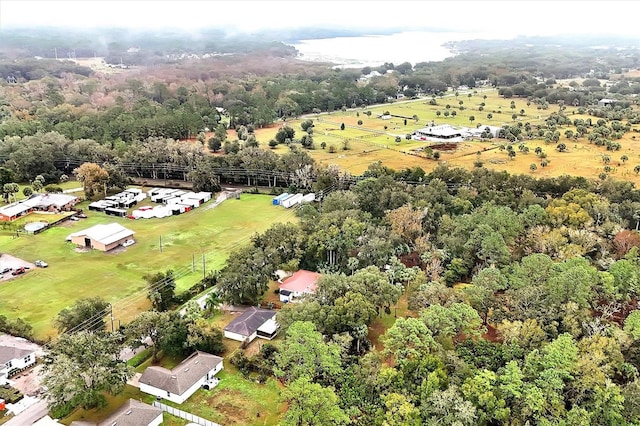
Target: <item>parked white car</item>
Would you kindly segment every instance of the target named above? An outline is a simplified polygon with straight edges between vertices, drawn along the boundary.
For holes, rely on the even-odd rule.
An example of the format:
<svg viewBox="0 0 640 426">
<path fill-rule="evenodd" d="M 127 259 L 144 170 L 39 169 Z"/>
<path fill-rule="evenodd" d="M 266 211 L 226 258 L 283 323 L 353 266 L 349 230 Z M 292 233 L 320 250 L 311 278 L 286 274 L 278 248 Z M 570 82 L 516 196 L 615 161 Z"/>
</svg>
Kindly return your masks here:
<svg viewBox="0 0 640 426">
<path fill-rule="evenodd" d="M 135 240 L 131 239 L 125 240 L 122 244 L 123 247 L 128 247 L 134 244 L 135 242 Z"/>
<path fill-rule="evenodd" d="M 34 263 L 36 267 L 44 268 L 48 267 L 48 264 L 45 262 L 41 260 L 36 260 Z"/>
</svg>

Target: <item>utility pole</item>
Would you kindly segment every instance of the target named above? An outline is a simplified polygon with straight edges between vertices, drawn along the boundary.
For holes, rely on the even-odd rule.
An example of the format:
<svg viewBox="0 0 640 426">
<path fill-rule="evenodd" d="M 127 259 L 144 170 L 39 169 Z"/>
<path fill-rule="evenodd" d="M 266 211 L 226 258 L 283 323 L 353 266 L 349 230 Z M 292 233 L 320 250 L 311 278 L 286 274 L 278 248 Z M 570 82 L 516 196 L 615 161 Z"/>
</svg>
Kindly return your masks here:
<svg viewBox="0 0 640 426">
<path fill-rule="evenodd" d="M 193 252 L 192 257 L 192 272 L 196 271 L 195 270 L 195 255 Z"/>
<path fill-rule="evenodd" d="M 205 255 L 206 254 L 202 253 L 203 271 L 203 279 L 206 279 L 206 260 Z"/>
<path fill-rule="evenodd" d="M 114 305 L 110 304 L 110 313 L 111 329 L 113 334 L 115 332 L 114 327 L 114 319 L 113 310 L 113 306 Z"/>
<path fill-rule="evenodd" d="M 159 239 L 159 248 L 161 254 L 162 252 L 162 237 L 160 234 Z"/>
</svg>

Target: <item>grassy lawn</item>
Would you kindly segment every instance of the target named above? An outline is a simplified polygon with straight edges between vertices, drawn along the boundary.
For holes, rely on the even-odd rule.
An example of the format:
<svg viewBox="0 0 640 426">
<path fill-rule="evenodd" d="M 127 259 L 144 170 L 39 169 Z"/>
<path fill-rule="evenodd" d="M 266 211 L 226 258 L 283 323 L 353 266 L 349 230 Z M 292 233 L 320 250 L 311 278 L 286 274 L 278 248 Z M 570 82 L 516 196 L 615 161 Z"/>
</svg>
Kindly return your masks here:
<svg viewBox="0 0 640 426">
<path fill-rule="evenodd" d="M 248 242 L 253 233 L 265 231 L 272 223 L 295 220 L 294 212 L 271 205 L 271 196 L 244 194 L 241 200 L 227 200 L 214 209 L 209 209 L 207 204 L 186 214 L 169 218 L 132 221 L 128 219 L 110 217 L 98 212 L 87 212 L 88 218 L 54 227 L 34 236 L 15 238 L 0 235 L 0 251 L 30 261 L 42 259 L 49 263 L 49 268 L 30 271 L 26 274 L 0 284 L 0 314 L 21 317 L 33 325 L 37 337 L 44 338 L 54 334 L 51 321 L 58 312 L 80 298 L 99 296 L 114 304 L 114 314 L 117 320 L 126 321 L 148 305 L 143 275 L 173 268 L 177 281 L 177 292 L 184 290 L 203 277 L 203 267 L 210 271 L 222 267 L 230 251 Z M 100 223 L 118 222 L 134 231 L 137 243 L 118 253 L 106 253 L 95 251 L 86 253 L 78 252 L 72 244 L 65 242 L 66 235 Z M 162 237 L 162 251 L 160 251 L 160 237 Z"/>
<path fill-rule="evenodd" d="M 216 375 L 220 380 L 220 384 L 210 391 L 199 389 L 190 399 L 180 405 L 167 402 L 165 403 L 202 417 L 226 425 L 245 425 L 262 426 L 279 424 L 286 407 L 284 403 L 279 402 L 279 394 L 282 387 L 275 379 L 271 378 L 264 384 L 259 384 L 254 381 L 245 379 L 230 363 L 225 362 L 225 369 Z"/>
<path fill-rule="evenodd" d="M 395 323 L 396 318 L 401 317 L 405 318 L 411 316 L 411 312 L 408 308 L 408 302 L 406 292 L 400 298 L 396 306 L 391 308 L 391 313 L 387 314 L 383 312 L 381 317 L 376 318 L 369 327 L 368 339 L 369 339 L 376 350 L 380 351 L 384 348 L 379 338 Z"/>
</svg>

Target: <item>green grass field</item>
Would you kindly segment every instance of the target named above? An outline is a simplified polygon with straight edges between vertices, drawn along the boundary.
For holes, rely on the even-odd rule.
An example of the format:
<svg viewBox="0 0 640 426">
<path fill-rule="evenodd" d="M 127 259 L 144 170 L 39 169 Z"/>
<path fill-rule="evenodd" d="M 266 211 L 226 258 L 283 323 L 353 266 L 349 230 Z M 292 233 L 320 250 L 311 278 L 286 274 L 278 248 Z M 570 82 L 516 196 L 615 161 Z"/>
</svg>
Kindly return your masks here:
<svg viewBox="0 0 640 426">
<path fill-rule="evenodd" d="M 295 220 L 293 211 L 272 206 L 270 196 L 243 194 L 241 200 L 227 200 L 214 209 L 208 209 L 209 203 L 186 214 L 162 219 L 134 220 L 110 217 L 100 213 L 87 211 L 89 218 L 51 228 L 37 235 L 14 238 L 9 235 L 0 235 L 0 251 L 31 262 L 40 258 L 49 263 L 49 268 L 31 270 L 26 275 L 0 282 L 0 314 L 10 317 L 21 317 L 32 325 L 37 337 L 42 338 L 56 334 L 51 322 L 58 312 L 80 298 L 99 296 L 114 304 L 114 313 L 117 320 L 125 321 L 147 307 L 145 274 L 173 269 L 177 278 L 177 292 L 183 291 L 203 277 L 203 266 L 209 271 L 221 268 L 231 250 L 247 243 L 254 233 L 264 231 L 273 223 Z M 74 245 L 65 241 L 68 234 L 102 223 L 117 222 L 134 231 L 135 244 L 118 253 L 90 252 L 78 252 Z M 162 240 L 162 252 L 160 252 L 160 236 Z"/>
</svg>

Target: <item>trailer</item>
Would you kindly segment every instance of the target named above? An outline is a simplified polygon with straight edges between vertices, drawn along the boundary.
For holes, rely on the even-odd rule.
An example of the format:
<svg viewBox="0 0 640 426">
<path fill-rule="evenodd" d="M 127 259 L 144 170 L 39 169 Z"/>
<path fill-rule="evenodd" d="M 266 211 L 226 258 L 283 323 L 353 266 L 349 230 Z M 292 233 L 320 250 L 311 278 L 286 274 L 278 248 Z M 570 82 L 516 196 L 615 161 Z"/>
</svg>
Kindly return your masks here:
<svg viewBox="0 0 640 426">
<path fill-rule="evenodd" d="M 150 197 L 152 197 L 157 194 L 163 189 L 159 188 L 152 188 L 147 191 L 147 195 Z"/>
<path fill-rule="evenodd" d="M 127 215 L 127 211 L 122 209 L 114 208 L 105 208 L 104 213 L 105 211 L 105 214 L 113 216 L 124 217 Z"/>
<path fill-rule="evenodd" d="M 200 203 L 198 200 L 189 198 L 181 198 L 180 203 L 183 204 L 187 205 L 192 209 L 197 207 L 201 204 Z"/>
<path fill-rule="evenodd" d="M 314 201 L 315 201 L 315 193 L 309 193 L 305 195 L 304 195 L 300 202 L 301 203 L 308 203 Z"/>
<path fill-rule="evenodd" d="M 176 196 L 172 194 L 171 193 L 168 197 L 163 199 L 162 202 L 163 204 L 167 205 L 171 205 L 179 203 L 181 199 L 179 196 Z"/>
<path fill-rule="evenodd" d="M 281 204 L 284 208 L 289 208 L 299 203 L 302 198 L 303 198 L 303 194 L 299 193 L 285 199 Z"/>
<path fill-rule="evenodd" d="M 119 203 L 119 207 L 122 208 L 128 209 L 137 204 L 137 201 L 134 199 L 121 199 Z"/>
<path fill-rule="evenodd" d="M 99 200 L 101 201 L 97 201 L 90 203 L 88 207 L 90 211 L 98 211 L 102 212 L 107 207 L 103 201 L 104 200 Z"/>
<path fill-rule="evenodd" d="M 167 205 L 167 209 L 168 209 L 171 211 L 172 215 L 178 215 L 183 213 L 186 211 L 184 205 L 176 204 L 170 204 L 172 205 Z"/>
<path fill-rule="evenodd" d="M 291 195 L 287 193 L 284 193 L 274 197 L 272 201 L 273 205 L 278 205 L 285 199 Z"/>
<path fill-rule="evenodd" d="M 198 193 L 186 193 L 183 197 L 188 199 L 191 200 L 197 200 L 199 206 L 203 204 L 211 199 L 211 193 L 205 192 L 200 192 Z"/>
</svg>

